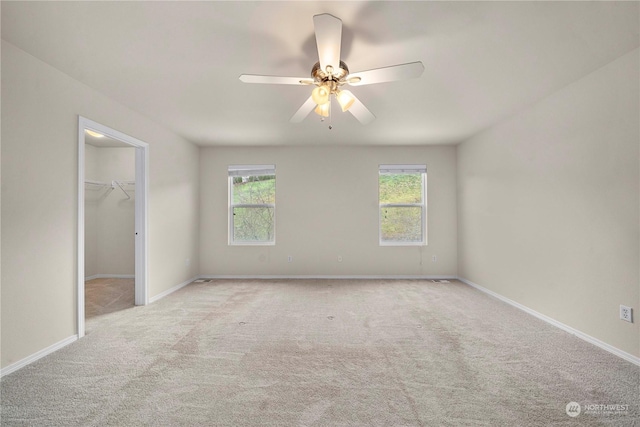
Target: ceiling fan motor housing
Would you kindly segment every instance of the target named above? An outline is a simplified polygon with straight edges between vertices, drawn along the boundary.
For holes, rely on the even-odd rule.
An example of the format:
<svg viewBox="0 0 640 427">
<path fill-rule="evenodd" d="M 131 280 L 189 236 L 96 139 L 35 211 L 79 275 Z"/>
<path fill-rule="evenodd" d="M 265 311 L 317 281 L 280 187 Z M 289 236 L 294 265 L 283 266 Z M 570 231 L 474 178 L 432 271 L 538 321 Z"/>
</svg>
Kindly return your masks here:
<svg viewBox="0 0 640 427">
<path fill-rule="evenodd" d="M 322 70 L 320 66 L 320 62 L 316 62 L 312 69 L 311 74 L 316 84 L 321 84 L 328 81 L 333 81 L 337 83 L 345 83 L 345 78 L 349 75 L 349 70 L 346 64 L 342 61 L 340 61 L 339 69 L 336 70 L 327 68 L 327 70 Z"/>
</svg>

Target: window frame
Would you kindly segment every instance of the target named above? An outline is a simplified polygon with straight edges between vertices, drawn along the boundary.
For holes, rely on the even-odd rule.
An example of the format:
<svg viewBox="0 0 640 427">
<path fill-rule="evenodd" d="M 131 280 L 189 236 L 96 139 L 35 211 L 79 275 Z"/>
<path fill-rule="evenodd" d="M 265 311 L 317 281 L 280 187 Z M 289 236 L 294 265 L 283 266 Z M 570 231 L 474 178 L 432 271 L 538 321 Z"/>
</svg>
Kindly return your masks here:
<svg viewBox="0 0 640 427">
<path fill-rule="evenodd" d="M 274 196 L 274 203 L 243 203 L 233 204 L 233 181 L 235 177 L 256 176 L 268 176 L 273 175 L 276 180 L 276 169 L 275 165 L 228 165 L 228 246 L 274 246 L 276 242 L 276 212 L 275 193 Z M 234 208 L 269 208 L 273 209 L 273 226 L 272 239 L 268 241 L 236 241 L 234 232 L 235 228 L 234 217 Z"/>
<path fill-rule="evenodd" d="M 420 165 L 394 164 L 392 165 L 379 165 L 378 172 L 378 224 L 379 246 L 428 246 L 427 233 L 427 169 L 425 164 Z M 421 241 L 397 241 L 383 240 L 382 235 L 382 211 L 384 207 L 392 208 L 417 207 L 421 208 Z M 422 199 L 422 203 L 380 203 L 380 176 L 384 174 L 392 175 L 393 174 L 417 174 L 421 173 Z"/>
</svg>

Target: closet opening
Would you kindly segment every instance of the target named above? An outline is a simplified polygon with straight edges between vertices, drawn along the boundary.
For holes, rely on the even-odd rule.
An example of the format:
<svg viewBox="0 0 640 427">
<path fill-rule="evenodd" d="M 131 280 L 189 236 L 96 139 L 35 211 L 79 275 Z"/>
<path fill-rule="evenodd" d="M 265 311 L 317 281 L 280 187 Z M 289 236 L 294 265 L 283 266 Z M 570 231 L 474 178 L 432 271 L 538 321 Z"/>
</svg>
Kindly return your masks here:
<svg viewBox="0 0 640 427">
<path fill-rule="evenodd" d="M 77 282 L 78 336 L 82 337 L 103 322 L 113 319 L 113 313 L 139 305 L 148 304 L 147 279 L 147 264 L 148 144 L 110 128 L 79 116 L 78 221 L 78 265 Z"/>
</svg>

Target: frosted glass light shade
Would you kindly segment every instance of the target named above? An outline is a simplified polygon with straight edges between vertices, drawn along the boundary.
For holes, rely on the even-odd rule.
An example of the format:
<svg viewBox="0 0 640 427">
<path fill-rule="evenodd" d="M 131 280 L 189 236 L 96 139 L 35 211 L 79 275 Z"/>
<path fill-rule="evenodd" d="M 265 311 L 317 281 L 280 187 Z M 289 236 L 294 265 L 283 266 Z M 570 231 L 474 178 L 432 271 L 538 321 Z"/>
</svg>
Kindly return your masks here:
<svg viewBox="0 0 640 427">
<path fill-rule="evenodd" d="M 321 105 L 317 105 L 317 106 L 314 111 L 317 114 L 323 117 L 328 117 L 329 115 L 329 104 L 328 102 Z"/>
<path fill-rule="evenodd" d="M 330 89 L 325 86 L 318 86 L 312 91 L 312 95 L 311 95 L 313 100 L 316 104 L 321 105 L 325 104 L 329 101 L 330 93 Z"/>
<path fill-rule="evenodd" d="M 355 98 L 350 91 L 346 90 L 341 90 L 343 91 L 338 92 L 336 98 L 341 107 L 343 112 L 345 112 L 352 106 L 355 101 Z"/>
</svg>

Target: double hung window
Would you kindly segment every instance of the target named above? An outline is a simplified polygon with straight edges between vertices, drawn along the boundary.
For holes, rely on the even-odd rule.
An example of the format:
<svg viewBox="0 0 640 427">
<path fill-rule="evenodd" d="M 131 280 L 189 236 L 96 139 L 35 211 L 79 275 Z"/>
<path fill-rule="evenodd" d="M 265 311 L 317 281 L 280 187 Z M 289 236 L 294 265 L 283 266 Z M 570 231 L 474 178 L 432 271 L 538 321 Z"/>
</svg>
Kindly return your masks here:
<svg viewBox="0 0 640 427">
<path fill-rule="evenodd" d="M 228 169 L 229 193 L 229 245 L 270 245 L 275 244 L 275 165 L 230 165 Z"/>
<path fill-rule="evenodd" d="M 426 245 L 426 165 L 379 165 L 379 239 L 380 245 Z"/>
</svg>

